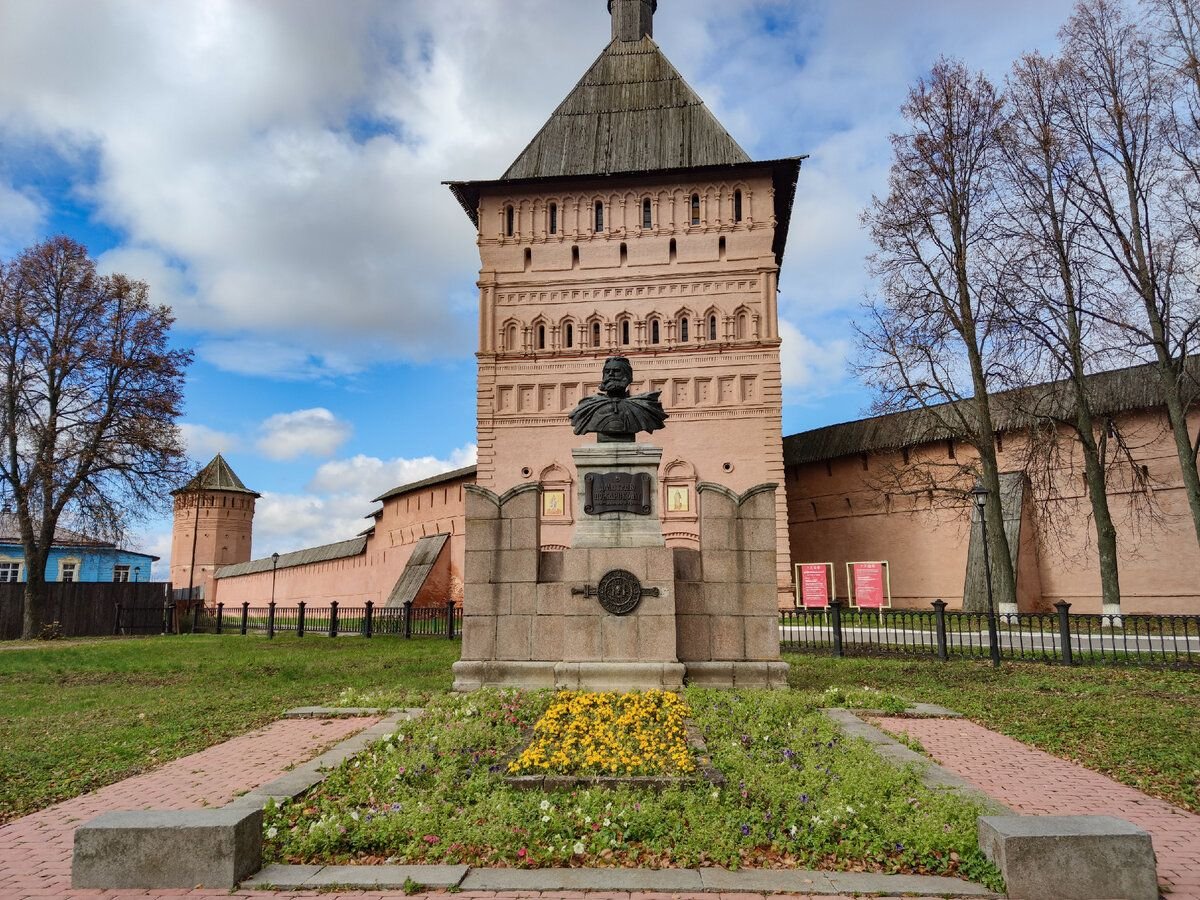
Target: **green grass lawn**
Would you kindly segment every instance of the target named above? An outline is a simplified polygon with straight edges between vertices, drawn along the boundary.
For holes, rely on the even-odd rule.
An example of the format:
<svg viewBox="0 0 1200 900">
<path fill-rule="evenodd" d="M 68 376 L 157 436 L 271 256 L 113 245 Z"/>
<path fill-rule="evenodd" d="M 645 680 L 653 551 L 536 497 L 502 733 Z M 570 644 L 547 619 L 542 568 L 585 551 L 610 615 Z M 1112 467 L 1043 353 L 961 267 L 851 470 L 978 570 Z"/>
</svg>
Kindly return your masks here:
<svg viewBox="0 0 1200 900">
<path fill-rule="evenodd" d="M 1075 761 L 1131 786 L 1195 812 L 1200 812 L 1200 675 L 1198 671 L 1098 665 L 1071 668 L 1035 663 L 1006 664 L 996 671 L 985 661 L 934 661 L 871 658 L 835 659 L 823 655 L 786 655 L 791 666 L 790 683 L 797 689 L 823 690 L 829 687 L 872 687 L 914 701 L 936 703 L 958 711 L 981 724 L 1060 757 Z"/>
<path fill-rule="evenodd" d="M 390 700 L 421 706 L 430 693 L 450 689 L 450 665 L 457 659 L 459 643 L 442 640 L 344 639 L 278 637 L 188 635 L 133 639 L 0 645 L 0 671 L 0 823 L 223 741 L 269 722 L 290 707 L 336 702 L 339 697 L 367 701 L 384 690 Z"/>
</svg>

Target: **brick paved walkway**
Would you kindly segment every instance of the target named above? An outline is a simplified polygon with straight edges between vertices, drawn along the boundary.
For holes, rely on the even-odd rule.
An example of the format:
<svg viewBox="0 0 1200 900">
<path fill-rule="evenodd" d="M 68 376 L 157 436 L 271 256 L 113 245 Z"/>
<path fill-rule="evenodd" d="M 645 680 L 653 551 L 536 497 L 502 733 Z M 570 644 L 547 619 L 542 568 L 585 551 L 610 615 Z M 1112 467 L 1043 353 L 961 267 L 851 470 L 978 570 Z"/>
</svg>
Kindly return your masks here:
<svg viewBox="0 0 1200 900">
<path fill-rule="evenodd" d="M 275 898 L 318 898 L 322 900 L 414 900 L 401 892 L 269 892 L 214 890 L 71 890 L 70 885 L 70 861 L 75 826 L 103 812 L 124 809 L 181 809 L 223 805 L 240 793 L 271 781 L 289 768 L 316 756 L 321 750 L 375 723 L 375 718 L 329 720 L 303 719 L 285 720 L 95 792 L 59 804 L 0 827 L 0 900 L 95 900 L 165 900 L 183 897 L 199 900 L 271 900 Z M 463 892 L 452 895 L 439 892 L 424 896 L 441 900 L 507 900 L 511 898 L 540 898 L 544 900 L 667 900 L 688 895 L 639 892 Z M 705 893 L 702 900 L 764 900 L 764 895 L 756 893 Z M 845 896 L 774 895 L 780 900 L 850 900 Z"/>
<path fill-rule="evenodd" d="M 879 718 L 874 721 L 887 731 L 907 734 L 917 739 L 933 758 L 1018 813 L 1057 815 L 1109 814 L 1131 821 L 1151 833 L 1157 859 L 1160 884 L 1173 900 L 1200 900 L 1200 817 L 1076 764 L 1067 762 L 966 720 Z"/>
</svg>

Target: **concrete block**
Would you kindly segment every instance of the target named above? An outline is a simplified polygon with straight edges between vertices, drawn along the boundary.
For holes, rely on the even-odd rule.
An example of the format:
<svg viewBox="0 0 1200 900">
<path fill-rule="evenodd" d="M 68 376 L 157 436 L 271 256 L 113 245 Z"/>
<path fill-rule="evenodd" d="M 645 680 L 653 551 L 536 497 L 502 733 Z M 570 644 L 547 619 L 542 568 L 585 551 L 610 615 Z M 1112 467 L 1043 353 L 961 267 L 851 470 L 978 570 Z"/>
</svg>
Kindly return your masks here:
<svg viewBox="0 0 1200 900">
<path fill-rule="evenodd" d="M 536 659 L 547 660 L 560 660 L 564 633 L 567 621 L 564 617 L 556 615 L 537 615 L 533 621 L 531 656 Z"/>
<path fill-rule="evenodd" d="M 510 615 L 536 615 L 538 604 L 538 588 L 541 586 L 534 583 L 517 583 L 510 586 L 512 591 L 510 607 Z"/>
<path fill-rule="evenodd" d="M 621 569 L 631 572 L 644 583 L 647 579 L 646 552 L 645 548 L 624 548 L 620 549 L 590 549 L 587 583 L 596 585 L 603 576 L 612 570 Z"/>
<path fill-rule="evenodd" d="M 496 644 L 496 616 L 464 616 L 462 626 L 462 658 L 468 660 L 488 660 L 495 658 Z"/>
<path fill-rule="evenodd" d="M 531 657 L 531 629 L 533 617 L 529 615 L 510 615 L 498 617 L 496 625 L 496 659 L 508 661 L 529 661 Z"/>
<path fill-rule="evenodd" d="M 1002 870 L 1011 900 L 1030 900 L 1052 897 L 1062 900 L 1101 900 L 1106 897 L 1127 900 L 1158 900 L 1155 858 L 1150 833 L 1126 821 L 1110 816 L 985 816 L 978 819 L 979 848 Z"/>
<path fill-rule="evenodd" d="M 514 550 L 527 549 L 538 549 L 540 545 L 540 533 L 539 522 L 537 518 L 520 518 L 506 523 L 510 528 L 510 540 L 509 547 Z"/>
<path fill-rule="evenodd" d="M 773 549 L 769 551 L 749 551 L 749 567 L 744 566 L 742 570 L 746 575 L 746 581 L 755 584 L 766 584 L 776 586 L 776 553 Z"/>
<path fill-rule="evenodd" d="M 465 513 L 468 535 L 473 522 L 500 519 L 500 509 L 494 500 L 495 495 L 484 489 L 483 493 L 477 490 L 465 490 Z"/>
<path fill-rule="evenodd" d="M 465 542 L 466 552 L 481 551 L 490 552 L 501 548 L 502 524 L 499 520 L 489 519 L 482 519 L 474 522 L 466 529 Z"/>
<path fill-rule="evenodd" d="M 722 662 L 706 661 L 686 661 L 686 677 L 688 684 L 701 687 L 734 688 L 733 663 L 726 661 Z"/>
<path fill-rule="evenodd" d="M 776 495 L 778 488 L 774 491 L 765 491 L 757 492 L 739 505 L 738 516 L 743 520 L 768 520 L 774 523 L 777 515 L 776 502 Z"/>
<path fill-rule="evenodd" d="M 712 657 L 714 661 L 731 660 L 745 660 L 745 644 L 743 623 L 741 617 L 729 617 L 713 622 L 711 643 L 712 649 Z"/>
<path fill-rule="evenodd" d="M 698 582 L 702 580 L 701 555 L 699 551 L 685 548 L 673 548 L 674 579 L 678 582 Z"/>
<path fill-rule="evenodd" d="M 709 615 L 725 617 L 741 613 L 740 601 L 735 588 L 731 584 L 706 581 L 702 586 L 703 594 L 703 612 Z"/>
<path fill-rule="evenodd" d="M 640 615 L 637 617 L 638 629 L 637 657 L 642 660 L 677 661 L 676 621 L 674 616 L 652 616 Z"/>
<path fill-rule="evenodd" d="M 464 616 L 491 616 L 507 614 L 511 607 L 512 586 L 504 584 L 468 583 L 464 589 Z"/>
<path fill-rule="evenodd" d="M 230 888 L 262 868 L 262 809 L 225 808 L 209 810 L 109 812 L 76 828 L 72 864 L 72 886 L 76 888 L 191 888 L 201 885 L 211 888 Z"/>
<path fill-rule="evenodd" d="M 585 549 L 570 549 L 562 552 L 563 564 L 561 580 L 566 583 L 573 586 L 580 586 L 588 582 L 589 570 L 589 559 L 590 551 Z"/>
<path fill-rule="evenodd" d="M 554 583 L 539 583 L 536 587 L 536 612 L 540 615 L 567 615 L 572 602 L 577 603 L 581 602 L 581 598 L 572 596 L 570 586 L 565 583 L 552 582 Z"/>
<path fill-rule="evenodd" d="M 700 537 L 701 553 L 704 554 L 711 550 L 733 550 L 737 544 L 737 537 L 736 520 L 728 517 L 702 517 L 700 525 Z"/>
<path fill-rule="evenodd" d="M 630 661 L 639 659 L 638 616 L 617 616 L 609 615 L 601 618 L 601 627 L 604 653 L 603 659 L 613 661 Z"/>
<path fill-rule="evenodd" d="M 732 665 L 734 683 L 733 687 L 740 689 L 745 688 L 784 690 L 788 688 L 787 679 L 789 668 L 787 664 L 781 661 L 734 661 Z"/>
<path fill-rule="evenodd" d="M 539 582 L 561 582 L 563 578 L 563 572 L 564 564 L 563 551 L 541 551 L 539 565 Z"/>
<path fill-rule="evenodd" d="M 540 490 L 534 485 L 529 485 L 529 489 L 523 490 L 509 498 L 502 506 L 500 510 L 500 519 L 537 519 L 539 511 Z"/>
<path fill-rule="evenodd" d="M 679 615 L 676 620 L 677 626 L 677 656 L 683 662 L 711 660 L 710 617 L 703 615 Z"/>
<path fill-rule="evenodd" d="M 674 579 L 674 549 L 665 546 L 656 548 L 647 548 L 645 552 L 645 570 L 646 574 L 645 581 L 673 583 Z"/>
<path fill-rule="evenodd" d="M 750 583 L 741 585 L 739 592 L 739 611 L 745 615 L 772 616 L 777 622 L 778 612 L 778 589 L 773 579 L 770 583 Z"/>
<path fill-rule="evenodd" d="M 562 659 L 566 661 L 591 661 L 603 659 L 603 647 L 600 620 L 600 616 L 572 616 L 566 618 L 562 648 Z"/>
<path fill-rule="evenodd" d="M 779 636 L 779 617 L 749 616 L 743 619 L 745 639 L 745 660 L 778 660 L 780 643 Z"/>
<path fill-rule="evenodd" d="M 773 551 L 776 545 L 776 532 L 777 528 L 775 520 L 771 519 L 744 519 L 739 522 L 740 542 L 740 550 Z"/>
<path fill-rule="evenodd" d="M 464 577 L 466 586 L 488 584 L 494 581 L 494 567 L 496 556 L 496 551 L 473 551 L 469 550 L 465 552 Z"/>
<path fill-rule="evenodd" d="M 705 612 L 703 584 L 697 582 L 677 581 L 675 585 L 675 600 L 676 612 L 681 615 L 695 615 Z"/>
<path fill-rule="evenodd" d="M 556 685 L 561 688 L 600 691 L 620 691 L 656 689 L 677 691 L 682 689 L 685 668 L 682 664 L 666 662 L 640 662 L 566 661 L 555 664 L 555 675 Z"/>
<path fill-rule="evenodd" d="M 431 888 L 443 888 L 454 887 L 467 875 L 468 866 L 430 865 L 399 866 L 391 865 L 374 866 L 327 866 L 304 881 L 303 888 L 307 890 L 329 889 L 338 886 L 354 885 L 357 889 L 378 890 L 403 890 L 408 882 Z"/>
<path fill-rule="evenodd" d="M 494 574 L 492 580 L 499 583 L 537 583 L 540 551 L 534 547 L 525 549 L 497 551 L 494 555 Z"/>
<path fill-rule="evenodd" d="M 702 554 L 702 564 L 705 583 L 733 584 L 741 582 L 739 567 L 738 553 L 731 550 L 705 550 Z"/>
</svg>

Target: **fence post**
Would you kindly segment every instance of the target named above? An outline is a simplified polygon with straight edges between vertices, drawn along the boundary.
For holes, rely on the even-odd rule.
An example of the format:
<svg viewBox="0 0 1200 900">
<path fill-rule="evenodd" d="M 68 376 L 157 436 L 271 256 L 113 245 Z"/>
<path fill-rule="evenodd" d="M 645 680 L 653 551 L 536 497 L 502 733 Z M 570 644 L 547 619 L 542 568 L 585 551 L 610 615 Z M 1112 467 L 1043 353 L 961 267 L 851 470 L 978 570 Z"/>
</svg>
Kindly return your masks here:
<svg viewBox="0 0 1200 900">
<path fill-rule="evenodd" d="M 242 604 L 240 631 L 241 635 L 246 635 L 248 630 L 248 614 L 249 602 L 245 600 Z"/>
<path fill-rule="evenodd" d="M 196 603 L 193 601 L 192 632 L 193 634 L 197 633 L 198 629 L 200 613 L 202 603 Z"/>
<path fill-rule="evenodd" d="M 1069 666 L 1073 665 L 1073 650 L 1071 638 L 1069 612 L 1071 604 L 1061 600 L 1054 605 L 1058 613 L 1058 619 L 1062 664 Z"/>
<path fill-rule="evenodd" d="M 365 607 L 365 613 L 363 625 L 363 635 L 367 638 L 371 638 L 373 633 L 373 611 L 374 605 L 373 601 L 367 600 Z"/>
<path fill-rule="evenodd" d="M 412 635 L 412 619 L 413 601 L 409 600 L 404 603 L 404 639 L 411 639 Z"/>
<path fill-rule="evenodd" d="M 304 637 L 305 627 L 305 613 L 306 605 L 305 601 L 299 601 L 298 607 L 297 630 L 297 637 Z"/>
<path fill-rule="evenodd" d="M 947 638 L 945 612 L 947 605 L 945 601 L 939 599 L 931 603 L 935 611 L 937 654 L 940 661 L 948 661 Z"/>
<path fill-rule="evenodd" d="M 455 609 L 455 601 L 452 599 L 447 601 L 446 613 L 447 633 L 447 638 L 453 640 L 455 636 L 455 631 L 454 627 L 455 623 L 454 615 Z"/>
<path fill-rule="evenodd" d="M 120 636 L 120 631 L 122 606 L 119 602 L 115 604 L 115 615 L 114 636 Z"/>
<path fill-rule="evenodd" d="M 223 634 L 223 603 L 217 603 L 216 622 L 216 634 Z"/>
<path fill-rule="evenodd" d="M 171 629 L 171 614 L 172 604 L 170 600 L 164 602 L 163 611 L 162 633 L 167 634 Z"/>
<path fill-rule="evenodd" d="M 829 605 L 831 614 L 833 645 L 833 652 L 836 657 L 844 657 L 841 617 L 841 604 L 836 600 L 831 600 Z"/>
<path fill-rule="evenodd" d="M 331 601 L 330 606 L 330 618 L 329 637 L 336 638 L 338 634 L 338 607 L 339 605 L 337 601 Z"/>
<path fill-rule="evenodd" d="M 272 639 L 275 635 L 275 619 L 276 605 L 275 601 L 270 601 L 268 608 L 268 637 Z"/>
</svg>

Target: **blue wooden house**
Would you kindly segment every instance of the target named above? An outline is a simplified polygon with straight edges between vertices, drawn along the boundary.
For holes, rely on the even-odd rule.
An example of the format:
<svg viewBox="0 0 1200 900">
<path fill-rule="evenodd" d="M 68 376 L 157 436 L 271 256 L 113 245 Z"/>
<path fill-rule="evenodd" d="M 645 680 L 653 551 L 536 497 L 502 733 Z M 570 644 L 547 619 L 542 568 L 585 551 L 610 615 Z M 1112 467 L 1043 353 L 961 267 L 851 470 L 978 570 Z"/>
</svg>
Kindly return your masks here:
<svg viewBox="0 0 1200 900">
<path fill-rule="evenodd" d="M 151 580 L 152 565 L 159 557 L 118 548 L 114 543 L 99 540 L 60 527 L 56 532 L 46 571 L 46 581 L 54 582 L 146 582 Z M 6 512 L 0 512 L 0 583 L 27 581 L 27 572 L 24 550 L 15 516 Z"/>
</svg>

